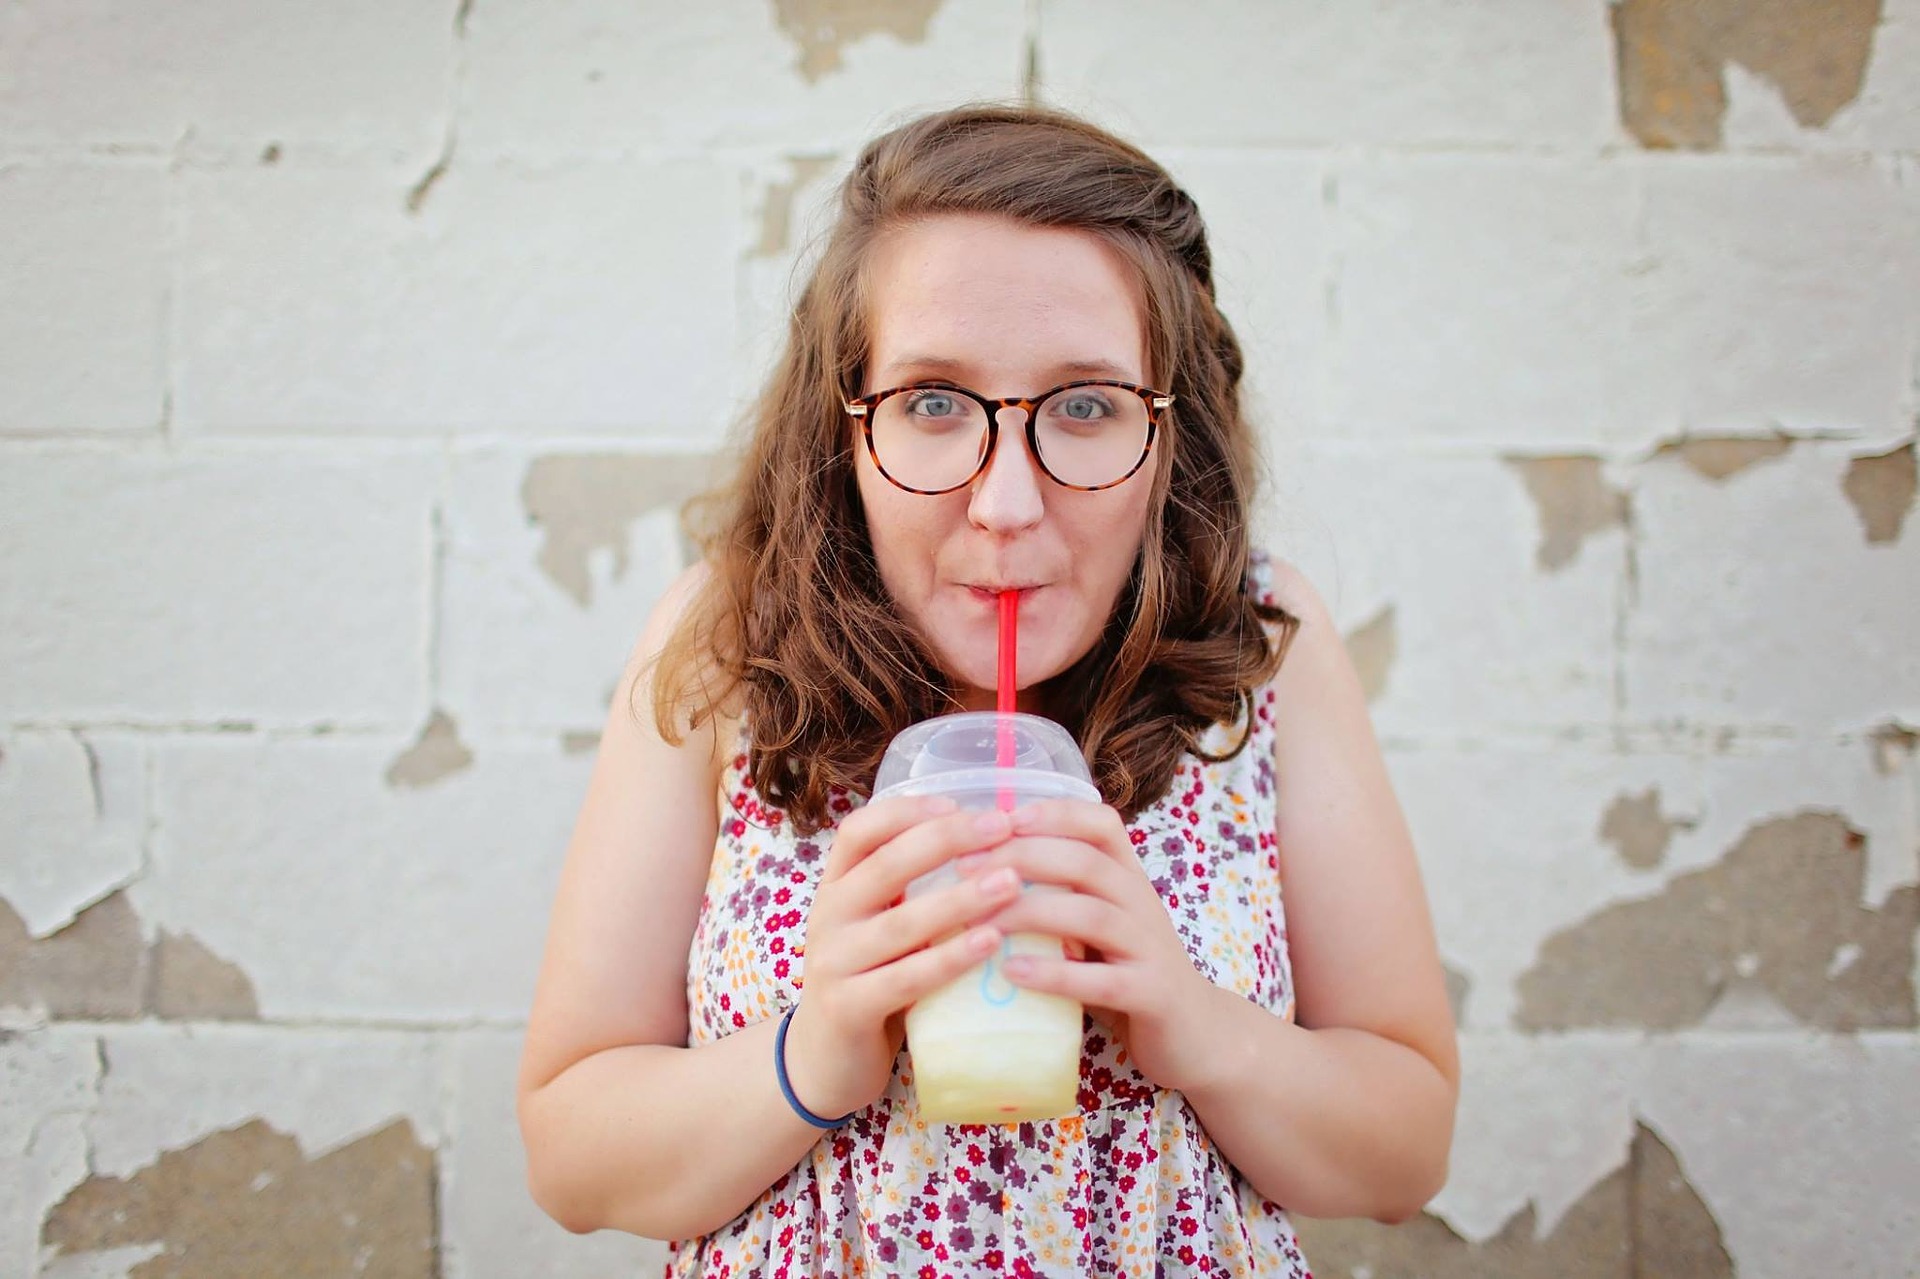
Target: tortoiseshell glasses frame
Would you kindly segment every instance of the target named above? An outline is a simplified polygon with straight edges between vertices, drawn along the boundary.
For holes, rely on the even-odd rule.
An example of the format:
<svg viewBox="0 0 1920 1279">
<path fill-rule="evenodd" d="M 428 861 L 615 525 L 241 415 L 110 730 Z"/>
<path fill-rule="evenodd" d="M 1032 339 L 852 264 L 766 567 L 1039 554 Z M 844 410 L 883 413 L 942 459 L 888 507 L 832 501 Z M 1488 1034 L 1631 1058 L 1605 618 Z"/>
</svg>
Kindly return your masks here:
<svg viewBox="0 0 1920 1279">
<path fill-rule="evenodd" d="M 1018 408 L 1025 413 L 1025 432 L 1028 448 L 1043 472 L 1055 483 L 1073 491 L 1094 492 L 1118 486 L 1136 474 L 1147 460 L 1156 439 L 1161 415 L 1176 399 L 1172 394 L 1132 383 L 1105 379 L 1085 379 L 1068 382 L 1032 396 L 1015 396 L 995 399 L 963 387 L 947 383 L 917 383 L 890 388 L 843 402 L 846 414 L 859 420 L 868 456 L 885 479 L 909 493 L 932 496 L 954 492 L 973 483 L 989 467 L 998 443 L 1000 410 Z M 911 486 L 889 472 L 880 456 L 874 440 L 873 424 L 882 403 L 893 397 L 916 391 L 958 395 L 978 404 L 985 413 L 985 442 L 974 471 L 958 483 L 935 489 Z M 1140 399 L 1146 411 L 1146 427 L 1139 456 L 1116 479 L 1093 485 L 1075 483 L 1062 478 L 1048 464 L 1038 441 L 1039 407 L 1061 393 L 1090 386 L 1128 392 Z"/>
</svg>

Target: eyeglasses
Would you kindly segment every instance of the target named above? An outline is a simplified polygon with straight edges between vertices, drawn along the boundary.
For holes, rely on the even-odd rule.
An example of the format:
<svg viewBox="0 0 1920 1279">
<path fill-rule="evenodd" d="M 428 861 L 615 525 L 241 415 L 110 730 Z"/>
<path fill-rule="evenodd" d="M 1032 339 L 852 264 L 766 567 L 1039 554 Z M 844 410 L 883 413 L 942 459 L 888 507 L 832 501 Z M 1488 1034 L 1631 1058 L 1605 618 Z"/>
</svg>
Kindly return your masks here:
<svg viewBox="0 0 1920 1279">
<path fill-rule="evenodd" d="M 1121 381 L 1085 380 L 1067 383 L 1032 397 L 989 398 L 968 389 L 946 384 L 919 384 L 893 388 L 844 402 L 845 412 L 860 421 L 869 455 L 883 476 L 905 491 L 934 496 L 964 488 L 985 471 L 995 451 L 1001 410 L 1016 408 L 1024 411 L 1026 442 L 1042 470 L 1057 484 L 1080 491 L 1095 491 L 1119 485 L 1139 470 L 1151 450 L 1161 412 L 1173 403 L 1173 395 Z"/>
</svg>

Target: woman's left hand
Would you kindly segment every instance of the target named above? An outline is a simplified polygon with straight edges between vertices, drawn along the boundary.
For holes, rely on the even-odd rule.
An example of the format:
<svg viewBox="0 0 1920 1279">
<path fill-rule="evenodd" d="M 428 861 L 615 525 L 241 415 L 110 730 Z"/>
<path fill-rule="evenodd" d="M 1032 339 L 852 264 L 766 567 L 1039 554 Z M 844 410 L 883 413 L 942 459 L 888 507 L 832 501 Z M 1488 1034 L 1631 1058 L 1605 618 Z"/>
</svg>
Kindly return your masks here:
<svg viewBox="0 0 1920 1279">
<path fill-rule="evenodd" d="M 1069 958 L 1009 957 L 1003 971 L 1015 985 L 1077 1000 L 1089 1008 L 1106 1010 L 1135 1067 L 1159 1088 L 1185 1090 L 1205 1070 L 1206 1037 L 1193 1028 L 1218 990 L 1196 970 L 1115 809 L 1091 802 L 1062 800 L 1027 804 L 1013 813 L 1013 838 L 969 865 L 967 873 L 982 874 L 1005 865 L 1015 868 L 1025 883 L 1069 890 L 1028 892 L 987 922 L 1005 934 L 1024 932 L 1056 936 L 1066 942 Z"/>
</svg>

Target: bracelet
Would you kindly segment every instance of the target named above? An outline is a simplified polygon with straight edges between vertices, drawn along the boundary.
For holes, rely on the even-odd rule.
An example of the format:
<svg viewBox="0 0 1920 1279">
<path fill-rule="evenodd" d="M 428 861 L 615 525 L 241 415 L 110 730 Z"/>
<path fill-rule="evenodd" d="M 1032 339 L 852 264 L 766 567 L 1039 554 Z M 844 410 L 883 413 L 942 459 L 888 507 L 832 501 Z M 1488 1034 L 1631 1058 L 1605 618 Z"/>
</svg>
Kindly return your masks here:
<svg viewBox="0 0 1920 1279">
<path fill-rule="evenodd" d="M 824 1118 L 814 1113 L 799 1101 L 792 1088 L 785 1063 L 785 1046 L 790 1022 L 797 1009 L 797 1004 L 788 1009 L 781 1019 L 776 1035 L 774 1058 L 778 1083 L 783 1096 L 796 1115 L 815 1128 L 824 1129 L 837 1128 L 854 1118 L 858 1111 L 833 1119 Z"/>
</svg>

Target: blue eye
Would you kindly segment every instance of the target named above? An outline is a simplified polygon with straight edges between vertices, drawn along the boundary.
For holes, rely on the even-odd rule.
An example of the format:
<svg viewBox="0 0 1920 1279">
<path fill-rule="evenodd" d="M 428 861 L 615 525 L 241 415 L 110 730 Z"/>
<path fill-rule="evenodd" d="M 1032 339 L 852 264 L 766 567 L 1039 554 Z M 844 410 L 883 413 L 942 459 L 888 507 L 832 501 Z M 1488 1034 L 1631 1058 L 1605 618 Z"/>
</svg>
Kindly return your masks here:
<svg viewBox="0 0 1920 1279">
<path fill-rule="evenodd" d="M 910 413 L 925 417 L 940 417 L 949 416 L 959 412 L 958 397 L 948 393 L 933 391 L 913 393 L 909 398 L 908 408 Z"/>
<path fill-rule="evenodd" d="M 1104 396 L 1090 392 L 1078 392 L 1062 396 L 1055 411 L 1075 423 L 1090 423 L 1112 416 L 1113 408 Z"/>
</svg>

